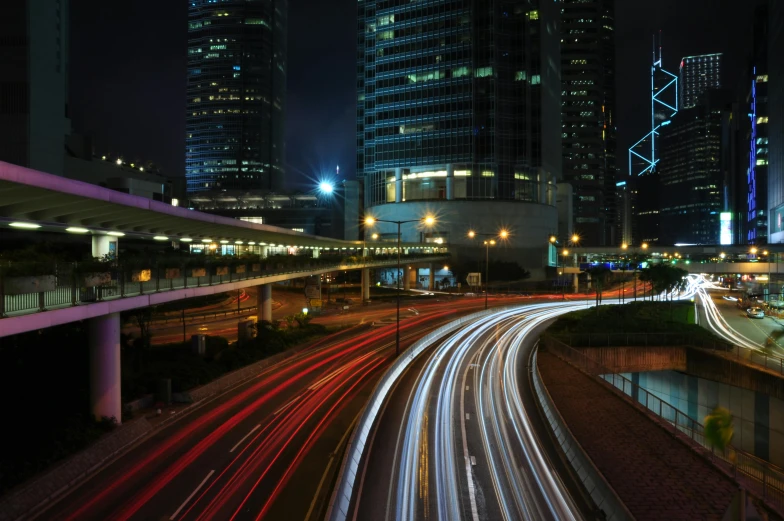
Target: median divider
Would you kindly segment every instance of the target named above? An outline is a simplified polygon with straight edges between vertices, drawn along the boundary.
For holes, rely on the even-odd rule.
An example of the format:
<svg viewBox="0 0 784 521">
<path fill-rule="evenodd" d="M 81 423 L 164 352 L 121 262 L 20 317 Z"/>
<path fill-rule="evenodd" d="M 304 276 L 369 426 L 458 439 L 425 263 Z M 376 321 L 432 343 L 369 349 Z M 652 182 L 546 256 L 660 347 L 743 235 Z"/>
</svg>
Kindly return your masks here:
<svg viewBox="0 0 784 521">
<path fill-rule="evenodd" d="M 524 308 L 529 304 L 520 304 L 481 311 L 461 318 L 442 326 L 421 338 L 408 349 L 391 365 L 378 382 L 360 417 L 347 446 L 325 519 L 329 521 L 343 521 L 347 519 L 360 462 L 370 433 L 382 406 L 394 384 L 408 366 L 427 348 L 438 339 L 480 318 L 499 312 Z"/>
</svg>

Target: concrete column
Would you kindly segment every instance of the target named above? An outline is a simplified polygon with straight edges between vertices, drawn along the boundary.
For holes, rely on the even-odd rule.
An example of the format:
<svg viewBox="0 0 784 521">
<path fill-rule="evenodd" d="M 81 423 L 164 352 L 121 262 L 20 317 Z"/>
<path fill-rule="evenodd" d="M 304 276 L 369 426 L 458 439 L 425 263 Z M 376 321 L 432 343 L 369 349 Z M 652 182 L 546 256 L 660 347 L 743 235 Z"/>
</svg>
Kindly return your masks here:
<svg viewBox="0 0 784 521">
<path fill-rule="evenodd" d="M 92 235 L 92 257 L 102 257 L 106 255 L 112 255 L 116 257 L 119 251 L 118 246 L 119 246 L 118 237 L 106 235 Z"/>
<path fill-rule="evenodd" d="M 266 246 L 260 246 L 259 249 L 260 256 L 263 258 L 267 258 L 268 254 L 268 247 Z"/>
<path fill-rule="evenodd" d="M 573 277 L 573 289 L 574 293 L 577 293 L 579 288 L 579 274 L 574 272 Z"/>
<path fill-rule="evenodd" d="M 260 311 L 260 319 L 263 321 L 272 322 L 272 288 L 271 284 L 263 284 L 259 286 L 259 302 L 258 306 Z"/>
<path fill-rule="evenodd" d="M 370 300 L 370 268 L 365 268 L 361 270 L 362 301 Z"/>
<path fill-rule="evenodd" d="M 88 338 L 90 354 L 90 402 L 91 410 L 97 420 L 105 417 L 114 418 L 119 425 L 122 419 L 121 386 L 120 320 L 120 313 L 113 313 L 90 319 L 88 323 Z"/>
<path fill-rule="evenodd" d="M 410 290 L 411 272 L 411 271 L 408 267 L 404 267 L 402 271 L 403 271 L 403 289 L 407 291 Z"/>
<path fill-rule="evenodd" d="M 318 248 L 316 248 L 312 250 L 313 252 L 313 258 L 319 258 L 320 253 L 320 249 Z"/>
<path fill-rule="evenodd" d="M 401 203 L 403 199 L 403 193 L 402 168 L 399 167 L 395 169 L 395 203 Z"/>
<path fill-rule="evenodd" d="M 429 272 L 428 289 L 429 291 L 433 291 L 435 287 L 435 273 L 436 269 L 434 264 L 432 262 L 429 266 Z"/>
<path fill-rule="evenodd" d="M 591 275 L 590 273 L 586 273 L 587 281 L 587 290 L 590 290 L 591 288 Z"/>
<path fill-rule="evenodd" d="M 454 164 L 447 164 L 447 170 L 446 168 L 447 173 L 446 178 L 446 200 L 454 200 Z"/>
</svg>

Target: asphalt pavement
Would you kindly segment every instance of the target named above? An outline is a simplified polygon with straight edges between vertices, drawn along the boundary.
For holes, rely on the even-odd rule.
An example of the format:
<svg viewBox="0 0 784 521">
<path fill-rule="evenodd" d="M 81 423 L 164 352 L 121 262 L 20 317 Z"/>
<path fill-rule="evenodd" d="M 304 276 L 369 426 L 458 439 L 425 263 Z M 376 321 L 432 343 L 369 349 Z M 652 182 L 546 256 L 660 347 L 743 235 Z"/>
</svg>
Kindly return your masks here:
<svg viewBox="0 0 784 521">
<path fill-rule="evenodd" d="M 181 421 L 170 425 L 111 463 L 40 516 L 47 519 L 100 520 L 304 519 L 320 519 L 332 475 L 339 462 L 341 444 L 379 375 L 393 358 L 395 326 L 391 324 L 346 331 L 322 339 L 306 350 L 261 372 L 254 379 L 184 413 Z M 459 302 L 433 302 L 401 321 L 401 342 L 403 349 L 424 333 L 461 314 L 477 310 L 484 304 L 470 298 Z"/>
<path fill-rule="evenodd" d="M 368 440 L 354 486 L 348 519 L 381 521 L 427 519 L 499 520 L 522 519 L 534 521 L 556 519 L 582 519 L 582 513 L 592 508 L 559 459 L 544 424 L 538 419 L 527 376 L 527 360 L 539 329 L 558 314 L 583 307 L 580 303 L 567 302 L 531 305 L 481 319 L 438 341 L 412 364 L 399 379 L 382 407 Z M 565 479 L 558 476 L 558 471 L 564 471 Z"/>
<path fill-rule="evenodd" d="M 745 310 L 738 307 L 736 301 L 727 301 L 723 297 L 727 292 L 713 290 L 708 292 L 714 304 L 725 320 L 728 326 L 747 339 L 760 347 L 765 347 L 771 338 L 774 353 L 780 356 L 784 355 L 784 337 L 778 337 L 784 330 L 784 320 L 771 316 L 763 318 L 752 318 L 748 317 Z M 702 326 L 707 324 L 704 314 L 704 309 L 702 309 L 700 315 Z"/>
</svg>

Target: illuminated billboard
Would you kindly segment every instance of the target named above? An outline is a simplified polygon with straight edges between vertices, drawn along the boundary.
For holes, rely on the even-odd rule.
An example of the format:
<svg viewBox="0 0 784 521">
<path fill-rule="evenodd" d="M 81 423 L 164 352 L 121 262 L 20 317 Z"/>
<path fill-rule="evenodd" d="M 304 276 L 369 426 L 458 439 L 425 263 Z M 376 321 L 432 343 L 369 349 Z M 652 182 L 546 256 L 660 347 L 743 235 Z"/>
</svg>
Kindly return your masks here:
<svg viewBox="0 0 784 521">
<path fill-rule="evenodd" d="M 732 244 L 732 212 L 721 212 L 720 215 L 720 245 L 728 245 Z"/>
</svg>

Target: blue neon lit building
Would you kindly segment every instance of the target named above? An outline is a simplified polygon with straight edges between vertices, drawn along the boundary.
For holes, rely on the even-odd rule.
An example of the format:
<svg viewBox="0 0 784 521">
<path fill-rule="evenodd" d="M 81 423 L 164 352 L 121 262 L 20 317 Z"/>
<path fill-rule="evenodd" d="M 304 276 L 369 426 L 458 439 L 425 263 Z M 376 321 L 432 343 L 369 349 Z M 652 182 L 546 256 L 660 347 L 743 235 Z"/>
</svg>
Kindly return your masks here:
<svg viewBox="0 0 784 521">
<path fill-rule="evenodd" d="M 275 191 L 281 188 L 283 179 L 284 145 L 284 116 L 286 73 L 286 48 L 287 0 L 262 0 L 250 2 L 242 0 L 190 0 L 188 4 L 188 50 L 186 140 L 186 175 L 188 192 L 223 191 Z"/>
<path fill-rule="evenodd" d="M 661 45 L 654 47 L 651 69 L 651 131 L 631 147 L 629 149 L 629 176 L 641 176 L 654 172 L 659 159 L 658 149 L 659 145 L 658 141 L 660 128 L 668 122 L 679 110 L 678 76 L 663 69 Z"/>
</svg>

